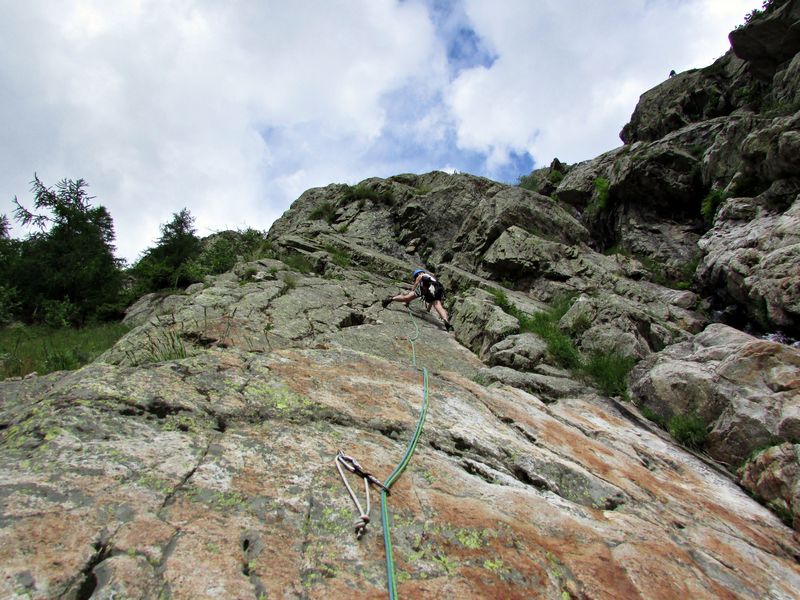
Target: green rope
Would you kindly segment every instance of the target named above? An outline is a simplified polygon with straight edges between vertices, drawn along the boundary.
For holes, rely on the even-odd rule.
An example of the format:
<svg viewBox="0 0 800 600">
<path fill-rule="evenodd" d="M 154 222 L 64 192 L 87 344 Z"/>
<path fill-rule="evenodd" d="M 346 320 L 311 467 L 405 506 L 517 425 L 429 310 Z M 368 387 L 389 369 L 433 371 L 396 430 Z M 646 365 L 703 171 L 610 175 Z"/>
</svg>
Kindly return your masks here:
<svg viewBox="0 0 800 600">
<path fill-rule="evenodd" d="M 387 584 L 390 600 L 396 600 L 397 596 L 390 530 L 389 516 L 387 505 L 388 490 L 400 476 L 410 461 L 422 432 L 428 408 L 428 373 L 426 368 L 417 366 L 415 345 L 420 335 L 419 328 L 409 307 L 406 307 L 415 330 L 415 335 L 409 339 L 412 349 L 412 363 L 415 368 L 422 371 L 423 377 L 423 400 L 422 405 L 414 434 L 409 442 L 404 455 L 400 462 L 385 481 L 381 493 L 381 517 L 384 539 L 387 569 Z"/>
</svg>

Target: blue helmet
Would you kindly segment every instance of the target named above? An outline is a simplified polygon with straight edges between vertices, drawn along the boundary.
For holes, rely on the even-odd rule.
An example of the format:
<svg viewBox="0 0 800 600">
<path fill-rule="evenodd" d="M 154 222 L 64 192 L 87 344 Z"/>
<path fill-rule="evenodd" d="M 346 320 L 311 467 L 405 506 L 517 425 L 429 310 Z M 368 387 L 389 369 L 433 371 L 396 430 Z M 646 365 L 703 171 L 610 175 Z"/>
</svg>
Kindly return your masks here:
<svg viewBox="0 0 800 600">
<path fill-rule="evenodd" d="M 425 272 L 423 269 L 417 269 L 412 272 L 412 280 L 415 280 L 418 275 Z"/>
</svg>

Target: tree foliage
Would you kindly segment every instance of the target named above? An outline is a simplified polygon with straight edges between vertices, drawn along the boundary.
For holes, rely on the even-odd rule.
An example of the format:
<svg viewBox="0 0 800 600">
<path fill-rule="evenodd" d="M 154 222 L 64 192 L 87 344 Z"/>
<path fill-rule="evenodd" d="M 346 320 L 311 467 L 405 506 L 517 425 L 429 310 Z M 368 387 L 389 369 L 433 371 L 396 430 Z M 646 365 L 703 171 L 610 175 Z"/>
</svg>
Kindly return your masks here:
<svg viewBox="0 0 800 600">
<path fill-rule="evenodd" d="M 183 208 L 180 212 L 174 213 L 171 221 L 161 226 L 161 235 L 155 246 L 146 250 L 130 271 L 136 281 L 134 288 L 137 294 L 145 293 L 165 289 L 173 289 L 185 286 L 197 280 L 189 268 L 190 261 L 198 257 L 202 247 L 200 239 L 196 235 L 193 217 L 187 208 Z"/>
<path fill-rule="evenodd" d="M 0 215 L 0 327 L 14 320 L 53 326 L 83 325 L 91 321 L 113 320 L 121 317 L 126 306 L 148 292 L 177 289 L 232 268 L 237 261 L 270 255 L 272 251 L 262 232 L 251 229 L 214 234 L 204 241 L 197 237 L 193 217 L 186 207 L 174 214 L 170 221 L 161 225 L 160 236 L 153 247 L 147 249 L 131 268 L 123 270 L 124 261 L 114 258 L 114 227 L 112 218 L 104 206 L 93 206 L 85 180 L 62 180 L 53 188 L 49 188 L 35 175 L 32 184 L 33 200 L 28 207 L 14 197 L 14 220 L 32 230 L 23 240 L 10 238 L 10 221 L 6 215 Z"/>
<path fill-rule="evenodd" d="M 2 225 L 3 234 L 0 245 L 0 274 L 5 282 L 13 282 L 12 301 L 19 302 L 14 312 L 24 320 L 30 322 L 48 322 L 55 325 L 80 324 L 93 319 L 104 320 L 118 316 L 120 309 L 118 301 L 122 280 L 119 261 L 114 257 L 114 233 L 113 220 L 104 206 L 93 206 L 84 180 L 62 180 L 51 190 L 36 175 L 32 183 L 33 209 L 27 208 L 14 198 L 14 216 L 20 225 L 38 228 L 23 241 L 8 239 L 8 219 L 4 219 Z"/>
</svg>

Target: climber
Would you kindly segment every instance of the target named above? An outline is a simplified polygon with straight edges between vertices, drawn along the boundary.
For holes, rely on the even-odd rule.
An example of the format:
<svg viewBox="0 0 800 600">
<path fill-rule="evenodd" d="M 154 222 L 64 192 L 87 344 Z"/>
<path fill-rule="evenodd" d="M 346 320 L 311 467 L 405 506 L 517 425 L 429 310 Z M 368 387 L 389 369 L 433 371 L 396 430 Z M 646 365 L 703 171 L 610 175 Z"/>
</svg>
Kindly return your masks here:
<svg viewBox="0 0 800 600">
<path fill-rule="evenodd" d="M 389 298 L 382 300 L 382 305 L 385 309 L 392 301 L 404 303 L 407 307 L 416 297 L 422 298 L 428 311 L 432 308 L 434 308 L 444 324 L 447 331 L 453 330 L 450 322 L 448 314 L 442 303 L 445 296 L 442 284 L 438 281 L 433 273 L 423 269 L 415 269 L 412 273 L 412 281 L 413 279 L 412 291 L 404 294 L 399 294 Z"/>
</svg>

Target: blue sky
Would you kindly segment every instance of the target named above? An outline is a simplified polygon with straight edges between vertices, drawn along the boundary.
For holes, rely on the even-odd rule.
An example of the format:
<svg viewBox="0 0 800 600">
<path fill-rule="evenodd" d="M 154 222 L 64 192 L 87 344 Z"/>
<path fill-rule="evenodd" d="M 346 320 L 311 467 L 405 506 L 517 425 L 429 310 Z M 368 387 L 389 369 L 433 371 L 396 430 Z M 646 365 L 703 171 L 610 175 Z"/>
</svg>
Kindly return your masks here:
<svg viewBox="0 0 800 600">
<path fill-rule="evenodd" d="M 266 0 L 64 0 L 1 0 L 4 18 L 0 22 L 0 212 L 10 213 L 14 196 L 27 203 L 34 172 L 49 186 L 64 178 L 85 178 L 97 203 L 108 206 L 116 225 L 118 254 L 132 261 L 158 237 L 158 227 L 184 206 L 194 214 L 200 234 L 249 226 L 265 230 L 305 189 L 336 182 L 355 183 L 368 177 L 439 169 L 472 173 L 510 182 L 557 157 L 569 163 L 589 159 L 620 144 L 618 133 L 629 118 L 640 94 L 664 80 L 671 69 L 679 71 L 708 65 L 728 49 L 727 35 L 759 1 L 753 0 L 618 0 L 612 3 L 589 0 L 305 0 L 292 3 Z"/>
</svg>

